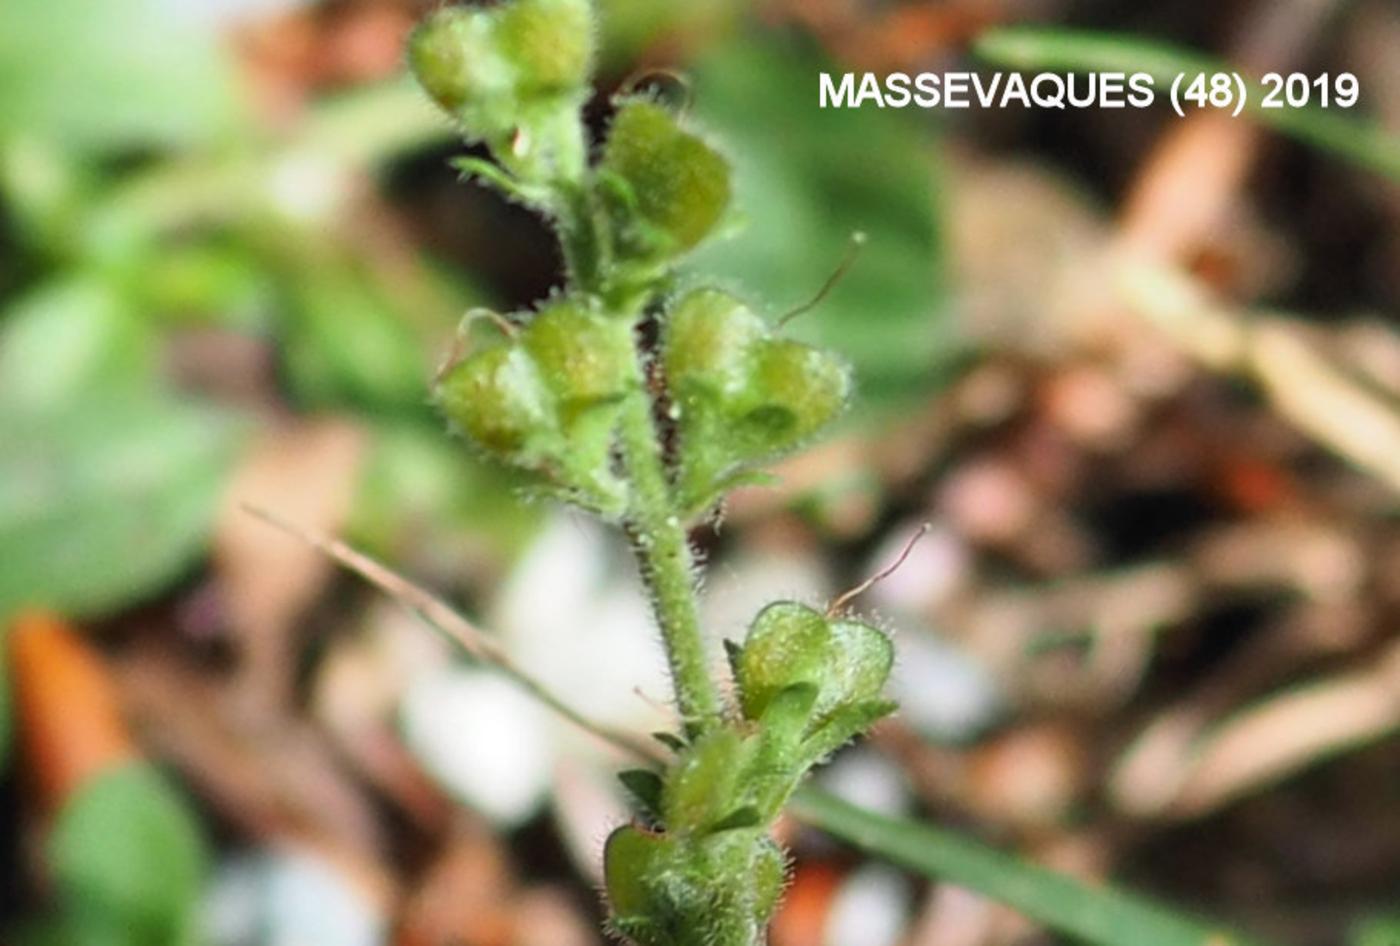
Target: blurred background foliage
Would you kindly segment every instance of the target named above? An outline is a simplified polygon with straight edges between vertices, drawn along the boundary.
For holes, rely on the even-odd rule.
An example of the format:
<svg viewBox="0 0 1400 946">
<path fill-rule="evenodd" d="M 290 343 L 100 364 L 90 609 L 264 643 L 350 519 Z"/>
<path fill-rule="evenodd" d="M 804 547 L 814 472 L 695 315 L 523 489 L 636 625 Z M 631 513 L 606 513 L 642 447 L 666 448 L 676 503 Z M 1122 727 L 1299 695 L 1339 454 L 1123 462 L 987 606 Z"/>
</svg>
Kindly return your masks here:
<svg viewBox="0 0 1400 946">
<path fill-rule="evenodd" d="M 1400 486 L 1397 193 L 1400 21 L 1390 3 L 860 2 L 605 0 L 603 77 L 589 115 L 603 129 L 609 91 L 639 83 L 681 96 L 736 160 L 745 219 L 694 258 L 691 279 L 732 285 L 779 316 L 815 294 L 859 230 L 869 238 L 851 273 L 789 331 L 847 353 L 861 379 L 861 406 L 835 443 L 787 465 L 779 491 L 746 491 L 700 540 L 716 564 L 706 596 L 712 626 L 731 636 L 774 594 L 823 600 L 889 560 L 917 521 L 935 531 L 869 602 L 901 630 L 903 718 L 828 771 L 829 787 L 888 813 L 924 811 L 1091 882 L 1112 876 L 1291 943 L 1394 942 L 1400 850 L 1394 620 L 1400 605 L 1394 490 Z M 51 0 L 0 4 L 0 635 L 10 635 L 0 705 L 0 939 L 19 945 L 597 943 L 596 842 L 623 815 L 608 775 L 616 762 L 439 647 L 392 608 L 241 512 L 245 501 L 351 542 L 479 615 L 518 659 L 602 719 L 643 730 L 663 717 L 647 618 L 619 549 L 585 525 L 519 499 L 505 475 L 459 450 L 427 405 L 427 386 L 469 308 L 532 305 L 558 284 L 558 258 L 547 232 L 520 210 L 453 178 L 453 135 L 402 76 L 401 38 L 428 6 L 411 0 Z M 1362 77 L 1364 117 L 1304 116 L 1267 137 L 1254 124 L 1144 113 L 919 114 L 817 108 L 817 70 L 959 68 L 974 56 L 1068 68 L 1144 51 L 1106 31 L 1125 31 L 1252 68 L 1352 69 Z M 1053 935 L 955 884 L 922 885 L 805 837 L 777 946 L 1044 943 Z M 1028 23 L 1098 31 L 1087 50 L 1056 34 L 986 32 Z"/>
</svg>

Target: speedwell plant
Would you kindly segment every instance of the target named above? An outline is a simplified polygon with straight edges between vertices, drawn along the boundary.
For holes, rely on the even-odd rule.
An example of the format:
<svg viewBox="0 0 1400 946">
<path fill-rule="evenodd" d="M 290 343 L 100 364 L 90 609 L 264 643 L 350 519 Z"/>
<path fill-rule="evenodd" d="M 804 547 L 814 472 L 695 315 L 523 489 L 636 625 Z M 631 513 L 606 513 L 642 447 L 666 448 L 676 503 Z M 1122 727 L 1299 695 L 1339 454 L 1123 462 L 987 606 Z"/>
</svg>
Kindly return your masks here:
<svg viewBox="0 0 1400 946">
<path fill-rule="evenodd" d="M 475 450 L 515 469 L 531 486 L 622 527 L 635 549 L 664 642 L 680 721 L 677 732 L 658 735 L 669 755 L 663 771 L 635 770 L 620 775 L 636 802 L 636 819 L 612 832 L 605 849 L 606 892 L 613 930 L 638 946 L 752 946 L 766 942 L 765 930 L 785 885 L 788 860 L 769 830 L 807 770 L 895 708 L 882 695 L 893 657 L 887 635 L 867 624 L 788 600 L 770 604 L 755 617 L 742 644 L 728 643 L 728 675 L 716 675 L 697 616 L 696 567 L 687 529 L 713 513 L 729 488 L 761 477 L 761 465 L 810 441 L 842 411 L 851 393 L 851 373 L 842 358 L 787 338 L 749 302 L 718 289 L 678 290 L 674 271 L 688 252 L 725 226 L 731 203 L 731 168 L 723 154 L 674 109 L 645 94 L 618 97 L 604 142 L 593 148 L 581 117 L 594 62 L 595 24 L 588 0 L 507 0 L 495 6 L 441 8 L 417 29 L 410 42 L 410 61 L 420 83 L 471 143 L 483 143 L 494 160 L 461 158 L 458 168 L 544 215 L 558 233 L 567 265 L 567 288 L 537 309 L 492 319 L 493 336 L 444 368 L 434 392 L 444 414 Z M 653 316 L 660 326 L 654 345 L 644 341 L 638 325 Z"/>
</svg>

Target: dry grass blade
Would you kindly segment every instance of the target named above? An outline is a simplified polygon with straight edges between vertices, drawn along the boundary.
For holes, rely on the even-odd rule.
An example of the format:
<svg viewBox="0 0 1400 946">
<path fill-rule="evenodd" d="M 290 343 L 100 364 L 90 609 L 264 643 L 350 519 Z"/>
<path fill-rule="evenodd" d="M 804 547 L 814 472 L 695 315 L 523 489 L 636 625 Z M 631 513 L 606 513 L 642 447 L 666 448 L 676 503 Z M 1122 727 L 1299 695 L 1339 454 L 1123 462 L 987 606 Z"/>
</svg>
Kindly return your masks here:
<svg viewBox="0 0 1400 946">
<path fill-rule="evenodd" d="M 336 539 L 307 530 L 286 521 L 267 510 L 244 504 L 247 513 L 290 536 L 308 544 L 381 590 L 440 633 L 474 659 L 501 672 L 551 709 L 579 727 L 627 753 L 650 763 L 663 764 L 665 760 L 661 752 L 639 736 L 620 731 L 590 719 L 549 690 L 545 685 L 517 666 L 499 644 L 439 598 L 380 563 Z"/>
</svg>

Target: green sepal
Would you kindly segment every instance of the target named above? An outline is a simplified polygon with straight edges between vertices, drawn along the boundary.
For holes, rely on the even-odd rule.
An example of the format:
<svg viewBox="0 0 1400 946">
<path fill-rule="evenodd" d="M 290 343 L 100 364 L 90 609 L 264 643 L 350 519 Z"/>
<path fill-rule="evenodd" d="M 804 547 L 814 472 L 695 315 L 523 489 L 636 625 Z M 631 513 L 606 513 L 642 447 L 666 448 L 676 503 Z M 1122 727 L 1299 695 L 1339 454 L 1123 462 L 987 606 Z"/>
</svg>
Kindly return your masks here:
<svg viewBox="0 0 1400 946">
<path fill-rule="evenodd" d="M 679 753 L 683 751 L 687 748 L 688 744 L 684 739 L 673 733 L 664 731 L 658 731 L 651 734 L 652 738 L 667 748 L 674 752 Z"/>
<path fill-rule="evenodd" d="M 871 700 L 842 706 L 833 711 L 802 743 L 802 764 L 810 766 L 822 761 L 855 737 L 867 731 L 880 720 L 896 711 L 899 706 L 892 700 Z"/>
<path fill-rule="evenodd" d="M 522 182 L 493 162 L 476 156 L 466 155 L 449 159 L 449 165 L 458 171 L 460 179 L 466 181 L 476 181 L 495 190 L 503 196 L 529 207 L 546 208 L 552 194 L 547 188 Z"/>
<path fill-rule="evenodd" d="M 668 830 L 678 833 L 708 831 L 732 810 L 736 802 L 750 747 L 732 728 L 722 727 L 705 734 L 685 753 L 679 757 L 666 776 L 662 804 L 664 822 Z"/>
<path fill-rule="evenodd" d="M 849 366 L 831 353 L 792 340 L 774 337 L 763 320 L 736 298 L 719 290 L 703 289 L 686 294 L 670 309 L 664 331 L 663 362 L 679 438 L 677 488 L 679 503 L 691 514 L 708 507 L 725 491 L 756 476 L 751 466 L 778 457 L 807 441 L 839 415 L 849 399 L 852 384 Z"/>
<path fill-rule="evenodd" d="M 619 772 L 616 777 L 627 790 L 644 814 L 654 818 L 662 817 L 662 805 L 663 781 L 655 771 L 644 769 L 632 769 Z"/>
<path fill-rule="evenodd" d="M 762 817 L 757 807 L 751 804 L 739 807 L 713 823 L 707 828 L 707 832 L 713 834 L 729 831 L 759 827 L 762 823 Z"/>
</svg>

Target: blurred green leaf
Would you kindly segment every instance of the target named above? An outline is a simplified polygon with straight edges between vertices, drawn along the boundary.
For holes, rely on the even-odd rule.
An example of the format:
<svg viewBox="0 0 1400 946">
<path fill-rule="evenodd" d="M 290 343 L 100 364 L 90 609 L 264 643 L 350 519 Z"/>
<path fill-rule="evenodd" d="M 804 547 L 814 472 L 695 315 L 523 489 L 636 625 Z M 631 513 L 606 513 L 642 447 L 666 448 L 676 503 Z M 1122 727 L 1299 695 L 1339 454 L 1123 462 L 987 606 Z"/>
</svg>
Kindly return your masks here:
<svg viewBox="0 0 1400 946">
<path fill-rule="evenodd" d="M 133 316 L 111 288 L 96 279 L 79 276 L 36 289 L 10 306 L 0 327 L 0 408 L 7 412 L 44 410 L 83 397 L 91 391 L 115 392 L 151 391 L 155 383 L 158 341 L 150 327 Z"/>
<path fill-rule="evenodd" d="M 103 773 L 81 786 L 60 811 L 47 844 L 47 854 L 60 905 L 62 923 L 75 942 L 88 946 L 193 946 L 196 911 L 206 875 L 206 851 L 195 820 L 186 803 L 151 766 L 137 761 Z"/>
<path fill-rule="evenodd" d="M 209 140 L 229 128 L 237 115 L 231 66 L 210 26 L 179 15 L 177 7 L 161 0 L 11 0 L 0 7 L 0 139 L 22 134 L 53 140 L 67 146 L 106 148 L 151 145 L 183 145 Z"/>
<path fill-rule="evenodd" d="M 437 560 L 452 560 L 474 551 L 500 559 L 522 550 L 544 519 L 545 505 L 525 501 L 518 493 L 518 478 L 504 468 L 482 461 L 444 435 L 440 421 L 426 416 L 420 421 L 405 420 L 377 425 L 347 531 L 353 543 L 380 557 L 401 561 L 409 554 Z"/>
<path fill-rule="evenodd" d="M 943 278 L 939 219 L 934 195 L 935 141 L 902 117 L 872 109 L 824 110 L 818 106 L 814 76 L 826 65 L 808 47 L 767 38 L 726 44 L 697 65 L 695 108 L 737 165 L 737 206 L 746 209 L 745 228 L 733 238 L 716 240 L 696 254 L 694 272 L 714 272 L 777 313 L 807 301 L 832 274 L 856 230 L 868 237 L 858 261 L 825 301 L 793 322 L 787 333 L 834 349 L 853 360 L 863 400 L 886 408 L 935 384 L 957 345 L 942 297 Z"/>
<path fill-rule="evenodd" d="M 1121 34 L 1034 27 L 1008 27 L 989 30 L 980 36 L 974 49 L 979 56 L 992 63 L 1020 70 L 1037 70 L 1146 72 L 1154 77 L 1159 96 L 1165 96 L 1176 75 L 1230 71 L 1232 67 L 1216 59 L 1191 50 Z M 1320 149 L 1331 151 L 1364 168 L 1400 181 L 1400 139 L 1376 124 L 1338 111 L 1325 111 L 1316 107 L 1268 109 L 1260 107 L 1265 90 L 1256 82 L 1250 82 L 1249 113 L 1262 124 Z"/>
<path fill-rule="evenodd" d="M 732 30 L 747 6 L 742 0 L 692 0 L 686 3 L 677 3 L 672 0 L 599 0 L 602 40 L 602 61 L 605 72 L 623 69 L 642 55 L 650 45 L 671 40 L 679 40 L 689 45 Z"/>
<path fill-rule="evenodd" d="M 428 400 L 427 383 L 432 369 L 421 338 L 373 282 L 353 266 L 331 263 L 309 267 L 290 282 L 292 295 L 283 330 L 283 347 L 290 379 L 299 398 L 311 406 L 352 406 L 366 411 L 422 411 Z"/>
<path fill-rule="evenodd" d="M 154 395 L 124 396 L 95 388 L 50 410 L 24 410 L 0 401 L 0 548 L 5 549 L 0 575 L 0 615 L 24 605 L 45 605 L 76 617 L 130 604 L 156 591 L 185 570 L 202 549 L 238 439 L 238 427 L 227 414 L 205 407 L 158 398 Z"/>
<path fill-rule="evenodd" d="M 1097 946 L 1236 946 L 1255 942 L 1165 907 L 1111 888 L 1087 886 L 1059 873 L 1018 860 L 974 840 L 928 824 L 872 813 L 819 791 L 804 789 L 795 797 L 794 808 L 800 818 L 873 855 L 929 877 L 958 884 L 1008 906 L 1051 929 Z"/>
<path fill-rule="evenodd" d="M 1352 946 L 1397 946 L 1400 942 L 1400 914 L 1387 916 L 1371 917 L 1363 920 L 1355 925 L 1346 941 Z"/>
</svg>

